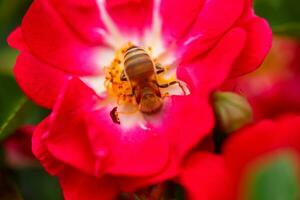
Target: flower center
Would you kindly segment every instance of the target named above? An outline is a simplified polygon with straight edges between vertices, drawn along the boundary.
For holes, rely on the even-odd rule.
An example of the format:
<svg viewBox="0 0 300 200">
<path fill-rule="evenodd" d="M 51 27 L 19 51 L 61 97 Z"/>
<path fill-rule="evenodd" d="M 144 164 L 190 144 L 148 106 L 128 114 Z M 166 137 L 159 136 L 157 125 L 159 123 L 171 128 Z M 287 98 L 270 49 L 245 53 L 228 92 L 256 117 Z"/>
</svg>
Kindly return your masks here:
<svg viewBox="0 0 300 200">
<path fill-rule="evenodd" d="M 111 116 L 114 122 L 120 123 L 119 118 L 120 115 L 129 115 L 138 112 L 142 113 L 144 115 L 151 115 L 159 112 L 163 106 L 165 99 L 174 93 L 174 89 L 179 90 L 181 95 L 186 95 L 188 92 L 184 84 L 176 79 L 175 73 L 171 74 L 171 66 L 164 66 L 159 63 L 159 59 L 153 57 L 151 47 L 134 46 L 130 41 L 120 49 L 115 52 L 115 56 L 109 67 L 105 67 L 105 81 L 104 83 L 108 97 L 113 98 L 116 105 L 111 112 Z"/>
</svg>

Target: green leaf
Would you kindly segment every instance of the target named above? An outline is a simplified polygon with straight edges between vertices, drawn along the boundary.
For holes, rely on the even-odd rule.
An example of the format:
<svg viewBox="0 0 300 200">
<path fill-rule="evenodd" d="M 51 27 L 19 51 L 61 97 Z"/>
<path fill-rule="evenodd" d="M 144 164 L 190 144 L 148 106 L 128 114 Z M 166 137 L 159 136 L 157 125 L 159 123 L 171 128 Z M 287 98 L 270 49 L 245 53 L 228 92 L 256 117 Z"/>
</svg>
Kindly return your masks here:
<svg viewBox="0 0 300 200">
<path fill-rule="evenodd" d="M 23 196 L 24 200 L 61 200 L 63 199 L 57 178 L 53 177 L 46 173 L 43 169 L 39 168 L 28 168 L 24 169 L 21 169 L 15 172 L 15 178 L 19 188 Z"/>
<path fill-rule="evenodd" d="M 5 138 L 17 128 L 18 128 L 18 125 L 22 124 L 22 120 L 23 121 L 21 117 L 18 117 L 21 115 L 24 108 L 28 100 L 24 97 L 22 98 L 20 98 L 15 104 L 15 106 L 12 110 L 8 112 L 8 115 L 6 119 L 1 125 L 0 128 L 0 140 Z"/>
<path fill-rule="evenodd" d="M 255 9 L 257 14 L 267 19 L 269 22 L 272 28 L 274 33 L 283 35 L 287 35 L 296 37 L 300 38 L 300 1 L 296 0 L 256 0 L 255 3 Z"/>
<path fill-rule="evenodd" d="M 13 77 L 9 75 L 0 74 L 0 86 L 1 84 L 0 91 L 0 140 L 5 139 L 8 135 L 13 133 L 15 129 L 19 127 L 24 124 L 36 124 L 48 114 L 48 111 L 40 108 L 35 105 L 24 96 L 22 92 L 18 87 Z"/>
<path fill-rule="evenodd" d="M 13 49 L 9 47 L 2 47 L 4 48 L 0 48 L 0 58 L 1 56 L 0 63 L 0 74 L 12 74 L 12 67 L 13 67 L 17 57 L 18 51 Z"/>
<path fill-rule="evenodd" d="M 13 30 L 20 24 L 23 17 L 30 4 L 33 1 L 29 0 L 21 0 L 23 1 L 17 0 L 1 0 L 0 3 L 0 39 L 1 37 L 0 43 L 0 47 L 5 47 L 7 46 L 6 39 L 10 32 Z"/>
<path fill-rule="evenodd" d="M 2 74 L 0 76 L 0 86 L 1 84 L 0 91 L 0 139 L 4 138 L 6 136 L 7 132 L 11 131 L 14 124 L 18 124 L 18 120 L 16 117 L 27 101 L 25 97 L 19 89 L 17 85 L 11 76 Z"/>
<path fill-rule="evenodd" d="M 246 188 L 246 193 L 247 199 L 252 200 L 298 200 L 300 196 L 299 189 L 298 179 L 297 162 L 295 162 L 295 158 L 290 154 L 285 153 L 275 157 L 270 160 L 266 163 L 265 161 L 261 164 L 255 169 L 253 174 L 249 177 Z"/>
</svg>

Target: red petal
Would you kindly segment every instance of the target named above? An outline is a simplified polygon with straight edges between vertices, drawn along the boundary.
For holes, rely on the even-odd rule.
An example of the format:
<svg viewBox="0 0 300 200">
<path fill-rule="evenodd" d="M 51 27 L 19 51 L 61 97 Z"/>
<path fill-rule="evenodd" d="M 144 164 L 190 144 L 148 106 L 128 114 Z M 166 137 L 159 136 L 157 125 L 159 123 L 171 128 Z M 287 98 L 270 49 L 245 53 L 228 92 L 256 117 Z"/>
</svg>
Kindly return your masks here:
<svg viewBox="0 0 300 200">
<path fill-rule="evenodd" d="M 62 0 L 64 1 L 58 0 L 49 0 L 51 4 L 59 13 L 66 24 L 66 26 L 69 26 L 80 38 L 84 40 L 88 43 L 94 44 L 96 43 L 101 44 L 103 43 L 103 39 L 97 30 L 105 29 L 103 22 L 102 22 L 98 6 L 95 0 Z"/>
<path fill-rule="evenodd" d="M 160 171 L 169 168 L 176 168 L 184 157 L 186 153 L 194 147 L 209 133 L 213 126 L 213 114 L 208 102 L 208 96 L 192 96 L 172 97 L 169 103 L 166 104 L 161 118 L 156 124 L 146 124 L 150 129 L 144 129 L 138 126 L 127 130 L 112 122 L 109 116 L 110 110 L 106 109 L 100 110 L 97 114 L 93 114 L 91 119 L 87 119 L 90 123 L 90 139 L 95 149 L 104 149 L 109 148 L 108 152 L 110 159 L 110 163 L 107 167 L 108 172 L 116 175 L 133 176 L 149 176 L 159 172 L 156 179 L 160 179 L 160 176 L 165 176 L 164 173 L 169 173 L 166 171 Z M 109 143 L 109 147 L 105 146 Z"/>
<path fill-rule="evenodd" d="M 87 127 L 88 125 L 85 120 L 84 110 L 93 106 L 98 99 L 94 92 L 80 81 L 74 78 L 69 80 L 63 92 L 60 96 L 50 117 L 51 121 L 50 122 L 49 132 L 46 136 L 46 144 L 49 151 L 55 158 L 71 166 L 90 174 L 97 175 L 101 172 L 97 167 L 96 162 L 96 157 L 93 151 L 91 150 L 89 141 L 86 134 Z"/>
<path fill-rule="evenodd" d="M 272 41 L 272 33 L 270 28 L 267 22 L 260 18 L 256 17 L 242 24 L 241 27 L 247 32 L 247 37 L 244 48 L 241 54 L 234 64 L 231 74 L 231 76 L 238 76 L 250 72 L 254 70 L 261 65 L 265 57 L 269 51 L 271 47 Z"/>
<path fill-rule="evenodd" d="M 190 0 L 182 1 L 166 0 L 162 0 L 161 3 L 160 12 L 162 21 L 163 35 L 165 39 L 166 40 L 170 42 L 180 40 L 190 29 L 193 24 L 196 21 L 200 11 L 204 4 L 205 0 Z"/>
<path fill-rule="evenodd" d="M 7 39 L 9 45 L 14 48 L 18 49 L 22 51 L 28 51 L 28 49 L 27 45 L 24 41 L 22 31 L 20 27 L 19 27 L 13 31 L 9 36 Z"/>
<path fill-rule="evenodd" d="M 119 190 L 113 178 L 109 177 L 96 178 L 82 173 L 82 172 L 71 169 L 65 171 L 59 176 L 59 180 L 61 185 L 65 200 L 115 200 L 119 193 Z"/>
<path fill-rule="evenodd" d="M 225 164 L 223 158 L 219 156 L 207 153 L 196 153 L 191 155 L 185 163 L 179 176 L 179 183 L 183 185 L 186 191 L 189 200 L 229 200 L 228 186 L 227 181 L 227 174 Z"/>
<path fill-rule="evenodd" d="M 225 4 L 223 0 L 216 0 L 212 1 L 206 0 L 199 15 L 192 28 L 187 35 L 183 41 L 183 47 L 180 49 L 184 50 L 183 60 L 190 60 L 196 56 L 201 54 L 216 44 L 220 37 L 226 33 L 234 24 L 239 18 L 243 10 L 244 5 L 244 1 L 238 0 L 227 0 Z"/>
<path fill-rule="evenodd" d="M 17 81 L 21 88 L 27 96 L 29 96 L 33 101 L 42 106 L 49 108 L 53 107 L 55 101 L 61 89 L 64 84 L 66 77 L 66 75 L 60 71 L 55 69 L 48 65 L 42 62 L 31 55 L 24 52 L 19 55 L 17 59 L 16 64 L 14 68 L 14 74 Z"/>
<path fill-rule="evenodd" d="M 99 52 L 99 45 L 92 45 L 80 39 L 66 24 L 50 2 L 42 0 L 35 0 L 32 4 L 27 13 L 23 19 L 22 26 L 23 37 L 32 54 L 40 58 L 44 61 L 64 71 L 81 75 L 92 74 L 98 73 L 100 69 L 99 63 L 97 59 Z"/>
<path fill-rule="evenodd" d="M 191 95 L 189 96 L 182 96 L 172 97 L 169 103 L 165 107 L 163 111 L 163 115 L 160 123 L 152 128 L 152 132 L 161 135 L 166 135 L 164 143 L 170 147 L 170 154 L 169 161 L 165 167 L 158 173 L 154 175 L 142 177 L 128 177 L 121 181 L 122 188 L 127 191 L 131 191 L 141 187 L 161 182 L 173 178 L 178 174 L 178 170 L 187 153 L 196 146 L 209 134 L 213 127 L 214 121 L 213 112 L 208 102 L 208 96 L 199 96 Z M 158 154 L 153 154 L 152 157 L 160 158 L 156 160 L 160 160 L 163 158 Z M 163 148 L 160 146 L 156 146 L 155 149 Z"/>
<path fill-rule="evenodd" d="M 173 148 L 173 153 L 176 154 L 175 159 L 179 159 L 179 163 L 187 153 L 198 144 L 209 134 L 212 129 L 214 125 L 214 121 L 213 112 L 209 104 L 209 97 L 205 95 L 199 96 L 192 94 L 188 96 L 178 96 L 172 97 L 172 101 L 166 109 L 162 119 L 162 125 L 161 129 L 162 133 L 164 132 L 168 135 L 168 139 L 171 144 Z"/>
<path fill-rule="evenodd" d="M 229 32 L 219 41 L 218 45 L 207 54 L 198 58 L 198 59 L 192 62 L 182 63 L 179 67 L 177 73 L 178 78 L 183 81 L 187 83 L 192 93 L 203 93 L 210 92 L 214 89 L 218 87 L 222 82 L 226 80 L 228 76 L 233 64 L 240 53 L 244 45 L 245 39 L 245 32 L 239 28 L 235 28 Z"/>
<path fill-rule="evenodd" d="M 103 151 L 107 153 L 109 157 L 109 161 L 107 165 L 107 172 L 115 175 L 142 176 L 155 174 L 165 167 L 169 160 L 170 152 L 168 141 L 165 135 L 155 129 L 147 130 L 138 127 L 126 130 L 122 129 L 120 125 L 113 123 L 109 114 L 110 110 L 106 109 L 102 109 L 96 113 L 92 114 L 90 119 L 87 120 L 90 122 L 90 129 L 89 134 L 92 145 L 95 152 Z"/>
<path fill-rule="evenodd" d="M 161 183 L 167 180 L 170 180 L 177 176 L 179 172 L 180 166 L 178 162 L 178 159 L 175 154 L 171 154 L 170 161 L 166 167 L 162 171 L 155 175 L 147 176 L 123 176 L 118 178 L 118 182 L 122 190 L 122 191 L 129 192 L 133 192 L 137 190 L 141 189 L 150 185 L 153 185 Z"/>
<path fill-rule="evenodd" d="M 41 163 L 47 172 L 52 175 L 56 175 L 62 171 L 62 170 L 67 166 L 57 160 L 48 150 L 46 146 L 45 136 L 48 135 L 49 131 L 49 118 L 47 118 L 41 122 L 36 128 L 32 138 L 32 151 L 37 158 Z"/>
<path fill-rule="evenodd" d="M 300 126 L 300 117 L 287 116 L 279 120 L 273 121 L 263 121 L 255 125 L 248 127 L 246 127 L 237 133 L 231 138 L 227 142 L 224 147 L 224 155 L 229 172 L 232 174 L 232 179 L 234 183 L 238 186 L 250 164 L 262 158 L 263 156 L 273 154 L 281 150 L 285 151 L 288 150 L 293 151 L 296 155 L 300 156 L 300 138 L 299 134 Z"/>
<path fill-rule="evenodd" d="M 130 33 L 143 33 L 146 27 L 149 27 L 152 20 L 153 2 L 152 0 L 106 0 L 106 10 L 107 8 L 109 14 L 112 18 L 114 22 L 118 25 L 123 34 Z"/>
</svg>

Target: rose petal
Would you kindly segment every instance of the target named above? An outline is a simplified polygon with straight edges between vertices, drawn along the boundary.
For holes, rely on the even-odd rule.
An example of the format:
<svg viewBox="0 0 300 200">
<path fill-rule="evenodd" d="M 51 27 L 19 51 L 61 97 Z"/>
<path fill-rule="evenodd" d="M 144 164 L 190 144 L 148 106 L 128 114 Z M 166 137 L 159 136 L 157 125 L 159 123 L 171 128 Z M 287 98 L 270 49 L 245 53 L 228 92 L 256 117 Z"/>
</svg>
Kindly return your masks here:
<svg viewBox="0 0 300 200">
<path fill-rule="evenodd" d="M 113 20 L 121 30 L 123 35 L 125 35 L 131 33 L 139 34 L 142 35 L 146 28 L 150 26 L 152 20 L 153 2 L 152 0 L 121 0 L 123 1 L 117 0 L 106 0 L 106 8 L 109 14 Z"/>
<path fill-rule="evenodd" d="M 199 153 L 192 154 L 189 158 L 184 164 L 184 165 L 179 176 L 179 183 L 183 185 L 187 193 L 188 199 L 193 200 L 223 200 L 230 199 L 229 197 L 227 179 L 227 173 L 224 161 L 222 157 L 215 155 L 207 153 Z"/>
<path fill-rule="evenodd" d="M 119 193 L 119 190 L 113 178 L 109 177 L 105 177 L 97 178 L 83 174 L 82 172 L 71 169 L 69 169 L 60 174 L 59 179 L 65 199 L 68 200 L 106 200 L 111 200 L 116 199 Z"/>
<path fill-rule="evenodd" d="M 184 61 L 190 60 L 196 56 L 200 55 L 206 51 L 214 45 L 222 35 L 226 33 L 238 19 L 242 12 L 244 7 L 244 1 L 236 0 L 229 0 L 225 4 L 223 0 L 217 0 L 211 1 L 207 0 L 204 4 L 197 19 L 194 24 L 192 28 L 182 42 L 182 47 L 179 48 L 183 51 L 183 57 L 182 55 Z"/>
<path fill-rule="evenodd" d="M 231 76 L 239 76 L 243 74 L 248 73 L 254 70 L 261 65 L 265 57 L 269 51 L 271 47 L 272 41 L 272 33 L 270 28 L 268 24 L 265 20 L 261 18 L 256 17 L 242 24 L 241 26 L 245 31 L 247 35 L 245 45 L 243 51 L 234 64 L 231 74 Z"/>
<path fill-rule="evenodd" d="M 47 172 L 52 175 L 56 175 L 62 171 L 65 167 L 65 165 L 57 160 L 48 150 L 46 146 L 45 135 L 47 135 L 49 131 L 49 118 L 47 118 L 41 122 L 36 128 L 32 137 L 32 151 L 37 158 L 41 163 Z"/>
<path fill-rule="evenodd" d="M 28 48 L 26 43 L 24 41 L 22 32 L 21 27 L 19 27 L 15 29 L 9 36 L 7 40 L 8 44 L 12 47 L 18 49 L 22 51 L 27 51 L 28 53 Z"/>
<path fill-rule="evenodd" d="M 92 90 L 79 80 L 75 78 L 70 78 L 63 92 L 60 96 L 50 117 L 51 121 L 48 135 L 45 136 L 47 141 L 46 144 L 49 151 L 54 157 L 64 163 L 90 174 L 99 175 L 100 171 L 96 165 L 96 157 L 93 151 L 91 150 L 89 141 L 86 134 L 87 126 L 85 119 L 85 109 L 90 109 L 97 102 L 98 98 Z"/>
<path fill-rule="evenodd" d="M 110 110 L 106 109 L 101 109 L 92 115 L 88 120 L 90 123 L 89 129 L 90 127 L 89 135 L 93 148 L 95 152 L 103 152 L 108 154 L 109 158 L 107 165 L 107 173 L 118 175 L 142 176 L 154 174 L 158 172 L 165 167 L 169 160 L 170 152 L 168 143 L 164 135 L 154 129 L 155 130 L 147 130 L 136 127 L 126 130 L 119 125 L 114 123 L 110 117 Z"/>
<path fill-rule="evenodd" d="M 295 117 L 288 116 L 276 121 L 266 120 L 248 128 L 247 127 L 243 129 L 236 134 L 225 144 L 224 149 L 224 156 L 229 169 L 238 177 L 242 174 L 244 169 L 249 165 L 246 165 L 253 160 L 269 152 L 273 152 L 279 149 L 289 149 L 294 148 L 295 150 L 300 152 L 300 139 L 298 131 L 300 127 L 300 117 Z M 252 147 L 255 145 L 255 148 Z"/>
<path fill-rule="evenodd" d="M 196 20 L 202 7 L 206 0 L 193 0 L 183 1 L 165 0 L 161 0 L 160 12 L 162 23 L 163 35 L 165 40 L 171 42 L 175 40 L 176 41 L 180 40 L 189 30 L 193 24 Z"/>
<path fill-rule="evenodd" d="M 170 146 L 170 156 L 168 164 L 158 173 L 154 175 L 141 177 L 125 177 L 124 179 L 120 179 L 120 184 L 123 190 L 128 191 L 133 191 L 142 187 L 145 186 L 159 183 L 165 180 L 174 178 L 177 174 L 180 166 L 187 153 L 199 144 L 211 131 L 214 125 L 213 111 L 212 111 L 208 101 L 205 97 L 197 98 L 191 95 L 189 96 L 176 96 L 172 97 L 169 103 L 165 107 L 160 123 L 152 127 L 153 131 L 160 135 L 166 135 L 167 137 L 164 145 Z M 161 158 L 159 154 L 153 156 Z M 155 149 L 162 148 L 157 145 Z"/>
<path fill-rule="evenodd" d="M 91 44 L 97 44 L 101 45 L 104 42 L 102 37 L 99 33 L 100 30 L 104 30 L 106 29 L 103 22 L 102 22 L 100 14 L 99 9 L 95 0 L 63 0 L 65 1 L 57 0 L 50 0 L 51 4 L 59 13 L 66 24 L 68 26 L 82 39 Z"/>
<path fill-rule="evenodd" d="M 24 52 L 18 56 L 14 69 L 14 74 L 17 81 L 21 88 L 27 96 L 31 98 L 36 103 L 47 108 L 52 108 L 61 89 L 66 79 L 66 74 L 42 62 L 28 53 Z"/>
<path fill-rule="evenodd" d="M 239 28 L 235 28 L 226 34 L 219 42 L 215 48 L 210 51 L 207 55 L 204 55 L 192 62 L 185 62 L 181 64 L 178 68 L 177 74 L 178 78 L 188 84 L 190 89 L 191 93 L 205 93 L 217 88 L 228 76 L 233 64 L 240 53 L 244 45 L 245 39 L 245 31 Z"/>
<path fill-rule="evenodd" d="M 166 168 L 165 168 L 159 173 L 155 175 L 147 176 L 126 176 L 118 177 L 118 182 L 122 191 L 127 192 L 133 192 L 138 190 L 150 186 L 148 185 L 153 185 L 161 183 L 167 180 L 171 180 L 177 176 L 179 172 L 180 166 L 178 163 L 178 159 L 175 154 L 171 154 L 170 161 L 167 166 Z"/>
<path fill-rule="evenodd" d="M 99 52 L 99 45 L 92 45 L 82 40 L 68 27 L 54 7 L 49 1 L 38 0 L 33 2 L 27 13 L 23 19 L 22 28 L 23 37 L 32 54 L 40 58 L 44 61 L 63 71 L 83 75 L 99 73 L 100 69 L 98 58 Z"/>
<path fill-rule="evenodd" d="M 228 171 L 231 176 L 231 181 L 233 185 L 233 190 L 232 192 L 235 197 L 239 196 L 243 190 L 244 182 L 245 178 L 254 163 L 261 163 L 261 161 L 266 161 L 268 157 L 276 155 L 282 151 L 292 153 L 291 155 L 295 155 L 299 157 L 300 147 L 300 139 L 299 135 L 300 123 L 300 116 L 286 116 L 275 121 L 265 120 L 252 126 L 246 127 L 236 133 L 225 143 L 223 153 L 224 151 L 224 157 Z"/>
</svg>

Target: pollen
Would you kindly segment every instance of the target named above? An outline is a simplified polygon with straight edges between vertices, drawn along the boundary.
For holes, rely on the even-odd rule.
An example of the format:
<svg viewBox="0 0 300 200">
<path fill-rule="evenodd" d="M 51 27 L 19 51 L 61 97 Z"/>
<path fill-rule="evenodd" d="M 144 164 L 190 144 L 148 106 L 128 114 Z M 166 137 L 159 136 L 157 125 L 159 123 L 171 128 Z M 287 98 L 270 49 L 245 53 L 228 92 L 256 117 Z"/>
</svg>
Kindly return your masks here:
<svg viewBox="0 0 300 200">
<path fill-rule="evenodd" d="M 130 82 L 121 80 L 121 75 L 124 68 L 123 66 L 124 60 L 123 56 L 127 48 L 128 48 L 133 45 L 129 43 L 119 50 L 115 52 L 115 57 L 113 61 L 111 62 L 110 66 L 105 67 L 105 80 L 104 84 L 108 95 L 116 99 L 118 105 L 125 104 L 135 104 L 135 100 L 132 94 Z"/>
</svg>

